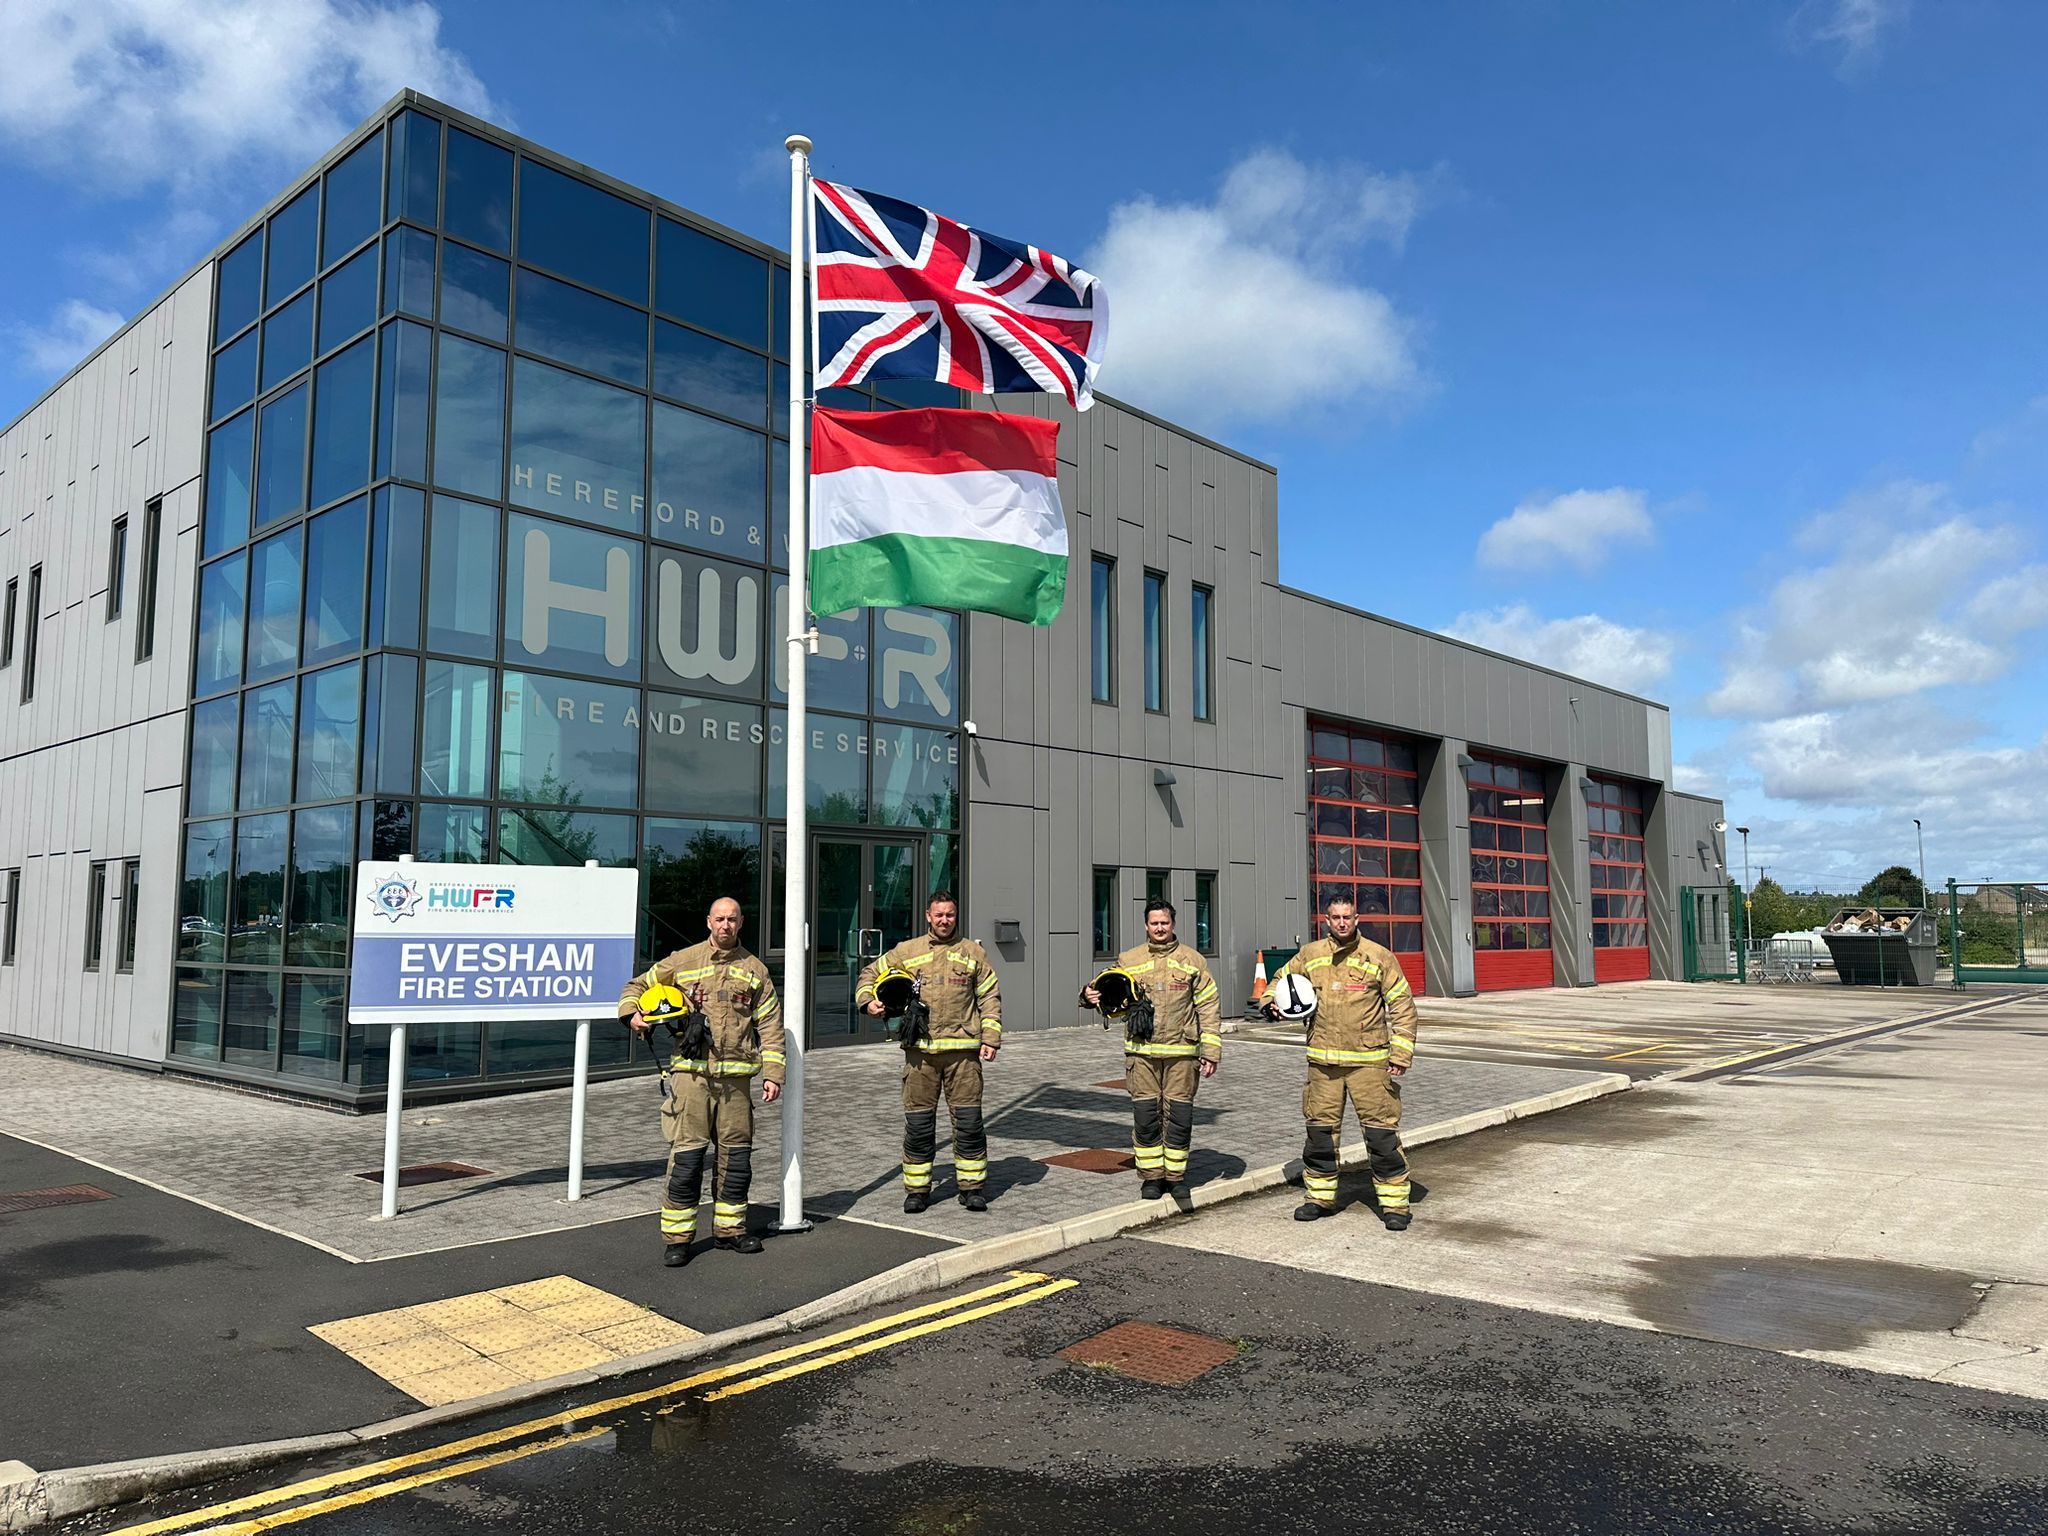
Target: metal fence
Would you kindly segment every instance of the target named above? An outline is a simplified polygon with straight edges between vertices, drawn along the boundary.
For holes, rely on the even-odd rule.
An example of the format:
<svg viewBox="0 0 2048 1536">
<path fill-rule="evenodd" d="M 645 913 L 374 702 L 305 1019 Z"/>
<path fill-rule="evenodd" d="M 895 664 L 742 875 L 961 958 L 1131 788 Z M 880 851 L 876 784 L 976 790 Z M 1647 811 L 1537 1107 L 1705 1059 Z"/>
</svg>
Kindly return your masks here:
<svg viewBox="0 0 2048 1536">
<path fill-rule="evenodd" d="M 1750 967 L 1741 961 L 1748 949 L 1747 916 L 1739 887 L 1729 885 L 1709 887 L 1682 886 L 1680 894 L 1681 941 L 1684 979 L 1689 982 L 1749 980 Z"/>
<path fill-rule="evenodd" d="M 2048 880 L 1960 883 L 1952 879 L 1947 883 L 1947 911 L 1941 915 L 1939 943 L 1952 968 L 1952 985 L 1959 990 L 1970 982 L 2048 984 Z"/>
</svg>

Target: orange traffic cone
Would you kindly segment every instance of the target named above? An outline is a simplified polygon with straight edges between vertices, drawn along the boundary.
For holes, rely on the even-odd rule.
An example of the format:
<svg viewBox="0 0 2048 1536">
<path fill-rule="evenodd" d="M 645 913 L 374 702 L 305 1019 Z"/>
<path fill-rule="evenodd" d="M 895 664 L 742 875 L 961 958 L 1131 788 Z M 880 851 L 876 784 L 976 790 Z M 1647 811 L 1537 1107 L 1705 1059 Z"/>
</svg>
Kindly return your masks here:
<svg viewBox="0 0 2048 1536">
<path fill-rule="evenodd" d="M 1264 1000 L 1268 985 L 1268 980 L 1262 950 L 1257 955 L 1254 976 L 1254 982 L 1251 1001 L 1256 1005 Z"/>
</svg>

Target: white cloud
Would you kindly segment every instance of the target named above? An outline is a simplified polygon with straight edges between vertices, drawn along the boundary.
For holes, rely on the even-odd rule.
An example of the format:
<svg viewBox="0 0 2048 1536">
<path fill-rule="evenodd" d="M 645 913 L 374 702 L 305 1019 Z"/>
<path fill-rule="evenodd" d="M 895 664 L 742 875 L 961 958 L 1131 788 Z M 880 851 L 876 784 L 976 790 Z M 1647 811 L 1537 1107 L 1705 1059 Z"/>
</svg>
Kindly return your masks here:
<svg viewBox="0 0 2048 1536">
<path fill-rule="evenodd" d="M 1621 487 L 1600 490 L 1577 490 L 1542 501 L 1525 501 L 1485 531 L 1478 544 L 1480 564 L 1508 569 L 1547 568 L 1562 562 L 1590 575 L 1621 547 L 1650 543 L 1654 534 L 1644 492 Z"/>
<path fill-rule="evenodd" d="M 1628 692 L 1642 694 L 1660 684 L 1670 673 L 1675 647 L 1674 639 L 1655 630 L 1626 627 L 1594 614 L 1545 621 L 1525 604 L 1501 609 L 1460 613 L 1443 632 L 1480 646 Z"/>
<path fill-rule="evenodd" d="M 61 305 L 49 323 L 41 327 L 19 327 L 16 332 L 20 359 L 25 371 L 49 377 L 62 376 L 123 324 L 125 315 L 74 298 Z"/>
<path fill-rule="evenodd" d="M 1846 76 L 1874 62 L 1881 51 L 1886 31 L 1904 22 L 1910 10 L 1910 0 L 1804 0 L 1793 13 L 1788 24 L 1791 37 L 1797 46 L 1829 50 L 1836 53 L 1838 72 Z"/>
<path fill-rule="evenodd" d="M 1427 198 L 1421 182 L 1352 166 L 1314 167 L 1281 150 L 1261 150 L 1232 167 L 1212 202 L 1167 204 L 1143 196 L 1114 207 L 1103 239 L 1087 253 L 1086 266 L 1103 277 L 1112 300 L 1112 342 L 1103 382 L 1111 393 L 1160 414 L 1210 425 L 1323 417 L 1366 401 L 1399 399 L 1420 388 L 1411 324 L 1384 294 L 1353 279 L 1344 264 L 1369 242 L 1399 248 Z"/>
<path fill-rule="evenodd" d="M 95 190 L 127 192 L 162 183 L 187 190 L 234 166 L 298 165 L 328 148 L 380 101 L 408 85 L 482 114 L 502 115 L 468 64 L 440 41 L 440 13 L 424 0 L 10 0 L 0 8 L 0 136 L 51 174 Z"/>
</svg>

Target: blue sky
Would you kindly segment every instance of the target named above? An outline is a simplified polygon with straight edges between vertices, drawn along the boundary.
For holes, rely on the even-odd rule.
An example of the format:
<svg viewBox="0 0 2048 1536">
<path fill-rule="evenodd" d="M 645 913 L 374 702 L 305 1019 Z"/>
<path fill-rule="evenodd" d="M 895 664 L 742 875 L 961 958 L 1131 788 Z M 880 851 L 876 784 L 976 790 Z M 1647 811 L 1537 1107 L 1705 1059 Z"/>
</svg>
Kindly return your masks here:
<svg viewBox="0 0 2048 1536">
<path fill-rule="evenodd" d="M 821 172 L 914 199 L 1081 260 L 1110 284 L 1116 324 L 1102 388 L 1279 466 L 1285 578 L 1295 585 L 1669 700 L 1683 785 L 1725 795 L 1759 865 L 1795 884 L 1850 884 L 1913 850 L 1911 816 L 1926 821 L 1931 877 L 2048 874 L 2048 355 L 2046 6 L 1967 0 L 1667 0 L 1667 4 L 1117 4 L 1035 17 L 932 7 L 397 4 L 397 0 L 10 0 L 0 11 L 0 197 L 35 233 L 0 243 L 0 421 L 18 411 L 385 96 L 409 83 L 741 229 L 773 239 L 786 227 L 785 133 L 812 135 Z"/>
</svg>

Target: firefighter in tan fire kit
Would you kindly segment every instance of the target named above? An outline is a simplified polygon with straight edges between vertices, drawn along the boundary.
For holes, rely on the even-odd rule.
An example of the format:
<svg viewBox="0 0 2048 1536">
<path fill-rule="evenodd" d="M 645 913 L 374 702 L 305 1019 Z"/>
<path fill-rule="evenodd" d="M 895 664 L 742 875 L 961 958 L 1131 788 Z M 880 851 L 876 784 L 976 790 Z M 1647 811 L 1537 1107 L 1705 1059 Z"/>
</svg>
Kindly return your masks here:
<svg viewBox="0 0 2048 1536">
<path fill-rule="evenodd" d="M 1355 905 L 1338 896 L 1325 907 L 1328 937 L 1304 945 L 1276 974 L 1265 1005 L 1269 1016 L 1306 1023 L 1307 1077 L 1303 1099 L 1306 1134 L 1303 1158 L 1306 1200 L 1294 1213 L 1297 1220 L 1310 1221 L 1335 1212 L 1338 1192 L 1338 1147 L 1346 1101 L 1353 1106 L 1367 1145 L 1378 1213 L 1388 1230 L 1405 1230 L 1411 1222 L 1409 1169 L 1398 1133 L 1401 1081 L 1414 1057 L 1417 1016 L 1410 987 L 1394 953 L 1358 934 Z"/>
<path fill-rule="evenodd" d="M 916 1214 L 929 1208 L 939 1102 L 942 1095 L 950 1112 L 958 1202 L 972 1212 L 986 1211 L 987 1145 L 983 1119 L 983 1064 L 994 1061 L 1002 1036 L 1000 992 L 994 967 L 979 942 L 960 936 L 958 906 L 951 892 L 939 891 L 926 905 L 927 933 L 898 945 L 865 966 L 857 980 L 854 1002 L 871 1015 L 887 1019 L 904 1052 L 903 1105 L 905 1124 L 902 1165 L 906 1213 Z"/>
<path fill-rule="evenodd" d="M 714 1162 L 714 1231 L 716 1247 L 746 1254 L 761 1252 L 763 1242 L 746 1229 L 753 1132 L 751 1085 L 756 1074 L 764 1078 L 762 1101 L 772 1103 L 780 1096 L 785 1067 L 781 1003 L 766 965 L 738 942 L 743 916 L 737 900 L 720 897 L 708 909 L 708 940 L 671 954 L 625 984 L 617 1008 L 622 1021 L 646 1037 L 659 1022 L 671 1036 L 661 1125 L 670 1148 L 660 1221 L 664 1264 L 674 1268 L 690 1263 L 706 1162 Z"/>
<path fill-rule="evenodd" d="M 1080 1002 L 1125 1025 L 1126 1087 L 1132 1102 L 1134 1159 L 1144 1199 L 1159 1199 L 1185 1178 L 1191 1147 L 1194 1102 L 1199 1080 L 1213 1076 L 1220 1065 L 1222 1047 L 1218 987 L 1202 954 L 1177 938 L 1175 907 L 1163 900 L 1149 904 L 1145 914 L 1147 942 L 1121 953 L 1116 963 L 1082 991 Z"/>
</svg>

